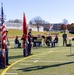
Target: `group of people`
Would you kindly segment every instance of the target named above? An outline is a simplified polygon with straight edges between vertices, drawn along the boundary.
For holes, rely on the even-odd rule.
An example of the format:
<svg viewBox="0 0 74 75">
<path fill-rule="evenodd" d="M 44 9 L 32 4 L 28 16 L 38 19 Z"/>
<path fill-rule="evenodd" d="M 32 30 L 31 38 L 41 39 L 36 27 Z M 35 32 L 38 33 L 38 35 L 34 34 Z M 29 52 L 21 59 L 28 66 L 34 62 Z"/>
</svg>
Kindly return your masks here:
<svg viewBox="0 0 74 75">
<path fill-rule="evenodd" d="M 9 62 L 8 56 L 10 45 L 7 34 L 8 34 L 8 30 L 6 28 L 6 40 L 5 42 L 2 41 L 2 28 L 0 28 L 0 69 L 5 68 L 9 65 L 10 65 Z M 6 42 L 6 43 L 5 47 L 4 44 Z"/>
<path fill-rule="evenodd" d="M 46 37 L 41 37 L 41 35 L 38 35 L 38 37 L 34 37 L 32 36 L 32 41 L 31 42 L 33 42 L 33 45 L 34 47 L 38 45 L 38 46 L 42 45 L 42 39 L 46 39 L 44 41 L 47 46 L 55 47 L 56 43 L 57 45 L 59 40 L 57 33 L 54 38 L 53 40 L 52 37 L 50 34 Z M 62 34 L 63 42 L 63 46 L 66 46 L 67 44 L 67 35 L 65 31 L 64 32 L 63 36 Z M 17 35 L 15 39 L 15 43 L 18 49 L 19 48 L 21 47 L 21 44 L 18 39 L 18 37 Z M 29 40 L 30 37 L 31 39 L 31 36 L 27 38 L 29 39 L 28 40 L 30 43 L 30 38 Z M 28 35 L 28 36 L 31 35 L 31 33 L 29 31 Z M 26 41 L 26 45 L 27 47 L 27 43 Z M 32 30 L 28 30 L 30 31 L 31 31 Z"/>
<path fill-rule="evenodd" d="M 8 53 L 10 46 L 10 44 L 7 36 L 8 32 L 8 30 L 6 30 L 6 48 L 4 47 L 2 39 L 2 29 L 0 27 L 0 69 L 6 68 L 9 64 L 10 66 L 8 57 Z M 33 42 L 32 29 L 29 29 L 29 30 L 28 34 L 25 35 L 24 33 L 21 39 L 23 42 L 22 44 L 23 48 L 23 55 L 24 57 L 32 54 L 31 52 L 32 42 Z M 16 36 L 16 38 L 14 42 L 19 45 L 18 46 L 19 48 L 21 46 L 21 44 L 18 39 L 18 36 Z"/>
<path fill-rule="evenodd" d="M 58 43 L 58 39 L 59 41 L 58 36 L 59 35 L 55 35 L 55 36 L 54 40 L 53 40 L 51 35 L 50 34 L 47 38 L 46 36 L 46 41 L 45 42 L 47 46 L 55 47 L 55 44 Z"/>
<path fill-rule="evenodd" d="M 2 40 L 2 30 L 0 27 L 0 68 L 4 68 L 8 66 L 6 65 L 10 65 L 9 62 L 8 57 L 8 53 L 10 46 L 10 44 L 7 36 L 8 32 L 8 30 L 6 30 L 6 49 L 4 46 Z M 29 30 L 28 34 L 23 34 L 22 38 L 20 39 L 24 42 L 22 42 L 23 51 L 23 55 L 24 57 L 30 55 L 31 55 L 31 51 L 32 45 L 34 41 L 33 40 L 32 29 L 29 29 Z M 46 36 L 46 41 L 45 42 L 47 46 L 55 47 L 55 44 L 58 43 L 59 40 L 58 35 L 55 35 L 54 39 L 53 40 L 51 35 L 50 34 L 47 38 Z M 63 46 L 66 46 L 67 44 L 67 35 L 65 31 L 63 35 L 62 34 L 63 40 Z M 18 44 L 18 48 L 21 47 L 21 44 L 18 39 L 18 36 L 16 36 L 15 41 L 16 44 Z M 41 45 L 41 42 L 40 43 Z M 5 54 L 4 55 L 4 53 L 5 53 Z"/>
<path fill-rule="evenodd" d="M 47 46 L 54 47 L 57 45 L 58 45 L 59 38 L 57 34 L 55 35 L 54 40 L 50 34 L 49 35 L 45 37 L 43 35 L 44 42 Z M 67 42 L 67 35 L 65 30 L 63 34 L 62 33 L 63 42 L 63 46 L 67 46 L 68 45 Z"/>
<path fill-rule="evenodd" d="M 23 34 L 22 38 L 20 39 L 24 42 L 22 44 L 23 50 L 23 55 L 24 57 L 30 55 L 31 54 L 31 50 L 33 39 L 32 33 L 32 29 L 29 29 L 29 30 L 28 34 Z M 21 48 L 21 44 L 18 38 L 18 37 L 17 35 L 14 41 L 15 44 L 14 45 L 15 48 Z"/>
<path fill-rule="evenodd" d="M 46 36 L 37 35 L 39 36 L 34 36 L 33 39 L 33 45 L 34 47 L 39 46 L 46 45 L 52 47 L 56 47 L 54 46 L 58 45 L 59 38 L 57 34 L 56 34 L 54 38 L 52 38 L 52 37 L 49 33 L 49 35 L 45 37 Z M 63 40 L 63 46 L 67 46 L 67 35 L 65 30 L 62 36 Z"/>
</svg>

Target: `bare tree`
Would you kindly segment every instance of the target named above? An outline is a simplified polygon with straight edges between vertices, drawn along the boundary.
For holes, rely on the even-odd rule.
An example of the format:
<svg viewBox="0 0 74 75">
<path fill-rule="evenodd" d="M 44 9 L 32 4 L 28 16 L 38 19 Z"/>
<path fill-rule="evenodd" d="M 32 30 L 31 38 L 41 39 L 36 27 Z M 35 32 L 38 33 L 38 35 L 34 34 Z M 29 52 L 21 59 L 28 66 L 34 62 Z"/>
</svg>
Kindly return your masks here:
<svg viewBox="0 0 74 75">
<path fill-rule="evenodd" d="M 20 20 L 18 19 L 14 19 L 16 20 L 8 20 L 8 22 L 15 23 L 22 23 L 22 22 L 21 18 Z"/>
<path fill-rule="evenodd" d="M 32 22 L 31 21 L 28 23 L 32 25 Z"/>
<path fill-rule="evenodd" d="M 46 22 L 40 17 L 38 16 L 32 19 L 31 20 L 29 23 L 29 24 L 36 25 L 38 32 L 39 30 L 40 25 L 44 24 Z"/>
<path fill-rule="evenodd" d="M 67 19 L 63 19 L 63 24 L 68 25 L 68 20 Z"/>
<path fill-rule="evenodd" d="M 17 19 L 16 20 L 15 18 L 14 23 L 21 23 L 21 20 Z"/>
</svg>

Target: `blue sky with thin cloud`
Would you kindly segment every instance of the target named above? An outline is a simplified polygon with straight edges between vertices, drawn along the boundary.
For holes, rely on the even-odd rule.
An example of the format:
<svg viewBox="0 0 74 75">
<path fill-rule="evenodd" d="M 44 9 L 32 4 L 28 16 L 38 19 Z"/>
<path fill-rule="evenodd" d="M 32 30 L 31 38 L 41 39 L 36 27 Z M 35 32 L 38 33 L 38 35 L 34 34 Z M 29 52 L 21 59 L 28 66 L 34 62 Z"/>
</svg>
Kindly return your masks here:
<svg viewBox="0 0 74 75">
<path fill-rule="evenodd" d="M 35 17 L 39 16 L 44 20 L 49 22 L 50 23 L 59 23 L 63 22 L 63 19 L 67 19 L 69 23 L 74 23 L 74 0 L 0 0 L 0 7 L 2 2 L 3 2 L 4 13 L 6 16 L 6 20 L 8 20 L 12 19 L 10 20 L 15 19 L 23 19 L 23 12 L 25 12 L 27 21 L 28 24 L 30 20 Z"/>
</svg>

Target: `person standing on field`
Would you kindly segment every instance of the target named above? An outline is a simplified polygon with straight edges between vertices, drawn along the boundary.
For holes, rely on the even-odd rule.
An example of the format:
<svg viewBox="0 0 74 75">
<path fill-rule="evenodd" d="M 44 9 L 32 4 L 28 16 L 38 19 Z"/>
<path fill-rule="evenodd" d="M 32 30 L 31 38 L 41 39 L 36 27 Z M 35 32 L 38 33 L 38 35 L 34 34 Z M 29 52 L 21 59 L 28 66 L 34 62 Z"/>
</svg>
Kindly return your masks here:
<svg viewBox="0 0 74 75">
<path fill-rule="evenodd" d="M 32 29 L 29 29 L 28 36 L 28 55 L 31 55 L 31 51 L 33 39 L 32 33 Z"/>
<path fill-rule="evenodd" d="M 2 67 L 2 39 L 1 32 L 2 30 L 0 26 L 0 70 Z"/>
<path fill-rule="evenodd" d="M 7 34 L 8 36 L 8 29 L 6 29 L 6 51 L 5 49 L 6 55 L 6 65 L 10 65 L 9 62 L 8 54 L 9 52 L 10 45 L 9 40 Z"/>
<path fill-rule="evenodd" d="M 65 30 L 63 36 L 62 34 L 63 42 L 63 46 L 66 46 L 67 44 L 67 35 Z"/>
</svg>

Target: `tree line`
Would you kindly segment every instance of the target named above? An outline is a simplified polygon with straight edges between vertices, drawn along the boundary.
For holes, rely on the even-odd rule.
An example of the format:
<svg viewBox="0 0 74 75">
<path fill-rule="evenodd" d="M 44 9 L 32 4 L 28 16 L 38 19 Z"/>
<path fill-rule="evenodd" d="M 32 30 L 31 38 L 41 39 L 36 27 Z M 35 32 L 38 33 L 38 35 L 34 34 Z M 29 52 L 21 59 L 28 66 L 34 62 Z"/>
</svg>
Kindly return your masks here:
<svg viewBox="0 0 74 75">
<path fill-rule="evenodd" d="M 44 20 L 39 16 L 32 18 L 29 22 L 30 25 L 35 25 L 36 26 L 38 31 L 39 31 L 39 27 L 42 26 L 44 27 L 44 30 L 48 30 L 50 28 L 51 24 L 48 22 Z M 60 30 L 65 30 L 74 31 L 74 23 L 70 24 L 68 24 L 68 20 L 67 19 L 63 19 L 63 22 L 61 23 Z M 16 20 L 10 20 L 7 22 L 18 23 L 22 23 L 22 20 L 18 19 L 14 19 Z"/>
</svg>

